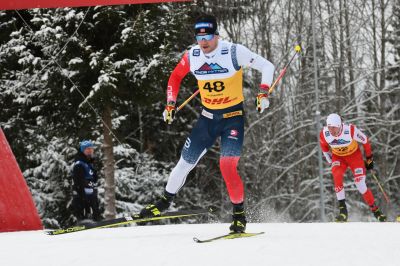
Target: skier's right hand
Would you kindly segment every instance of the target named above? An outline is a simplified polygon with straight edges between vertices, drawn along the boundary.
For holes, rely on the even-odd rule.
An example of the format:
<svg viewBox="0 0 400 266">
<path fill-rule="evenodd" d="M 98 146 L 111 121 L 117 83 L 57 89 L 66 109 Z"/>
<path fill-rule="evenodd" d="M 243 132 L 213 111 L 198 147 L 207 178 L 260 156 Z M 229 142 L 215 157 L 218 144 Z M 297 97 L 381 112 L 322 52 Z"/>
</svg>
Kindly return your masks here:
<svg viewBox="0 0 400 266">
<path fill-rule="evenodd" d="M 173 122 L 176 110 L 175 109 L 175 102 L 168 102 L 163 113 L 163 117 L 164 121 L 170 124 Z"/>
</svg>

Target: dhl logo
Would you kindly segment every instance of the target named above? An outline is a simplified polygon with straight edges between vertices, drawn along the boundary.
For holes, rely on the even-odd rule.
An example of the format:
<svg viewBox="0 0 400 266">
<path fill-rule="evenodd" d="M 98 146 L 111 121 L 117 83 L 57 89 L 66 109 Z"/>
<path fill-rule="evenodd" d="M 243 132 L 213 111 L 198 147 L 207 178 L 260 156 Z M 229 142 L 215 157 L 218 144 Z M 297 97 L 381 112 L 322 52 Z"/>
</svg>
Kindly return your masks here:
<svg viewBox="0 0 400 266">
<path fill-rule="evenodd" d="M 229 103 L 237 99 L 237 97 L 236 97 L 232 99 L 231 100 L 229 96 L 228 97 L 216 98 L 213 99 L 207 98 L 204 97 L 204 101 L 205 103 L 214 105 L 225 104 Z"/>
</svg>

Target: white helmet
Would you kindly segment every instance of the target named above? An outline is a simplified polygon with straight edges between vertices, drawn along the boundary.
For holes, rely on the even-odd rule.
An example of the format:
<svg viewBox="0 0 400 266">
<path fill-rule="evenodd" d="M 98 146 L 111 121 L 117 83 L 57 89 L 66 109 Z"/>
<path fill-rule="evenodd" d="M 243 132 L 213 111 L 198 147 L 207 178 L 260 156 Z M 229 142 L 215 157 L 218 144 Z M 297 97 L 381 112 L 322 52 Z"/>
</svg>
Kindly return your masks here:
<svg viewBox="0 0 400 266">
<path fill-rule="evenodd" d="M 328 116 L 326 121 L 327 125 L 327 126 L 336 127 L 341 127 L 342 123 L 342 121 L 339 115 L 335 113 L 333 113 Z"/>
</svg>

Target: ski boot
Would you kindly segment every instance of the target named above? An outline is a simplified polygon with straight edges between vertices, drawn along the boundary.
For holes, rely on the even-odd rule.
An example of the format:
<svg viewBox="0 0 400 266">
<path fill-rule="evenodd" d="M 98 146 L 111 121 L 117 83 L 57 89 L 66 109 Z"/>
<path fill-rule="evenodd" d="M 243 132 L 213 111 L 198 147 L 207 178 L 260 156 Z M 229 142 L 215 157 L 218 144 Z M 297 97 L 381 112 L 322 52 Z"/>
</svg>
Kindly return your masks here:
<svg viewBox="0 0 400 266">
<path fill-rule="evenodd" d="M 373 213 L 376 219 L 380 222 L 385 222 L 387 221 L 387 217 L 381 212 L 377 206 L 373 205 L 372 207 L 371 205 L 371 210 Z"/>
<path fill-rule="evenodd" d="M 348 213 L 346 205 L 344 198 L 343 200 L 339 200 L 339 213 L 335 218 L 335 222 L 347 222 L 348 218 Z"/>
<path fill-rule="evenodd" d="M 144 218 L 161 216 L 161 213 L 169 208 L 175 195 L 176 194 L 167 193 L 169 192 L 165 191 L 164 194 L 159 201 L 158 200 L 155 204 L 151 204 L 147 206 L 140 211 L 140 217 Z"/>
<path fill-rule="evenodd" d="M 231 233 L 244 233 L 246 228 L 246 224 L 247 222 L 245 216 L 244 208 L 243 203 L 239 204 L 233 204 L 233 213 L 232 218 L 233 220 L 229 228 Z"/>
</svg>

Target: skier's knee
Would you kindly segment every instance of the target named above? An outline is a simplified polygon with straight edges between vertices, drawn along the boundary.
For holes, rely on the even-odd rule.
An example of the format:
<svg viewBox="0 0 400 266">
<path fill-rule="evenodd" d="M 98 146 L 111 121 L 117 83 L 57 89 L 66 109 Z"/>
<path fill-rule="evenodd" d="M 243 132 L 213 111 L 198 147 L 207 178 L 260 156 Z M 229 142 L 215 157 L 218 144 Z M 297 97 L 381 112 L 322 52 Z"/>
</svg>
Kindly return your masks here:
<svg viewBox="0 0 400 266">
<path fill-rule="evenodd" d="M 181 157 L 174 169 L 174 170 L 176 169 L 180 172 L 188 174 L 194 167 L 197 164 L 189 162 L 182 157 Z"/>
<path fill-rule="evenodd" d="M 171 193 L 176 194 L 184 184 L 186 180 L 186 178 L 190 171 L 194 168 L 196 164 L 194 164 L 187 162 L 182 156 L 172 171 L 170 175 L 167 183 L 166 190 Z"/>
<path fill-rule="evenodd" d="M 358 190 L 361 194 L 364 194 L 367 190 L 367 186 L 365 180 L 365 176 L 359 176 L 355 177 L 355 184 Z"/>
</svg>

